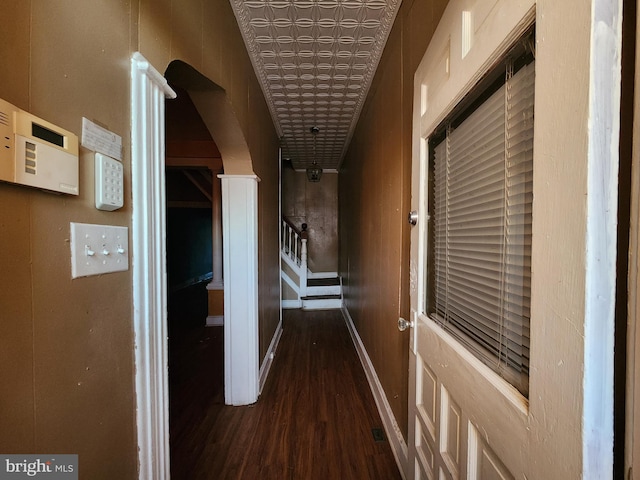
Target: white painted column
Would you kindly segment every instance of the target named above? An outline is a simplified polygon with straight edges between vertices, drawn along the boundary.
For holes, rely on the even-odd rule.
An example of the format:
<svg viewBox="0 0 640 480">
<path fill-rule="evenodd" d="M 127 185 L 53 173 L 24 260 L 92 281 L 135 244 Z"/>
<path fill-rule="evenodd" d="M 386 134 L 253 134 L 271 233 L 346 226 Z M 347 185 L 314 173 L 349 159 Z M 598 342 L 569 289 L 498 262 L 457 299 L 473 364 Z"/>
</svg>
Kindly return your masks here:
<svg viewBox="0 0 640 480">
<path fill-rule="evenodd" d="M 248 405 L 256 402 L 259 394 L 258 295 L 258 186 L 259 178 L 255 175 L 223 175 L 219 176 L 222 182 L 223 259 L 225 276 L 224 289 L 224 305 L 225 327 L 224 331 L 225 365 L 225 404 L 230 405 Z"/>
<path fill-rule="evenodd" d="M 169 479 L 169 410 L 166 273 L 165 164 L 165 123 L 164 118 L 165 98 L 175 98 L 176 94 L 169 86 L 166 79 L 137 51 L 131 58 L 131 171 L 132 201 L 131 258 L 133 282 L 133 317 L 135 341 L 135 369 L 139 470 L 138 479 Z"/>
<path fill-rule="evenodd" d="M 212 279 L 207 285 L 207 291 L 221 291 L 224 289 L 223 268 L 223 245 L 222 234 L 221 181 L 218 175 L 212 171 L 213 176 L 212 183 Z M 210 310 L 206 320 L 207 326 L 219 326 L 224 325 L 224 315 L 219 315 L 216 311 L 214 316 Z"/>
<path fill-rule="evenodd" d="M 221 192 L 221 180 L 214 172 L 212 184 L 213 184 L 212 201 L 212 246 L 213 250 L 212 265 L 213 278 L 210 284 L 211 289 L 222 289 L 224 284 L 223 277 L 223 256 L 222 227 Z"/>
</svg>

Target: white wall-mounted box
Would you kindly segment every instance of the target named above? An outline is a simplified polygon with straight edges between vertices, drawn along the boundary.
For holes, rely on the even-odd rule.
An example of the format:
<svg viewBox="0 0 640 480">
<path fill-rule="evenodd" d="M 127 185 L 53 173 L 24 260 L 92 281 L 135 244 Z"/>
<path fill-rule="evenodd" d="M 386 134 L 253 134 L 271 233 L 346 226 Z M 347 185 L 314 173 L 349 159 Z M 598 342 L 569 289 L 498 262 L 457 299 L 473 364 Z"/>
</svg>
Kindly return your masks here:
<svg viewBox="0 0 640 480">
<path fill-rule="evenodd" d="M 0 98 L 0 180 L 62 193 L 79 195 L 79 143 L 76 135 L 53 124 L 24 111 L 5 101 Z"/>
<path fill-rule="evenodd" d="M 124 204 L 124 169 L 121 163 L 117 160 L 100 153 L 95 153 L 95 205 L 97 209 L 107 211 L 113 211 L 121 208 Z"/>
</svg>

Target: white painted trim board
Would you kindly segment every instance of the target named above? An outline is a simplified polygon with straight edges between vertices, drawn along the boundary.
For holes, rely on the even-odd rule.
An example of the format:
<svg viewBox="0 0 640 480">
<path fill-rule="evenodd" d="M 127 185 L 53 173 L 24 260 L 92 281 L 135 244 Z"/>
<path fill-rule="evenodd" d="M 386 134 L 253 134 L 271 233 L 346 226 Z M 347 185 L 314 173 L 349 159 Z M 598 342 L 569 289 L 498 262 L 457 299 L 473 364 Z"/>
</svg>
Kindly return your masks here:
<svg viewBox="0 0 640 480">
<path fill-rule="evenodd" d="M 135 390 L 139 469 L 137 478 L 144 479 L 155 478 L 160 479 L 169 478 L 169 424 L 167 318 L 166 250 L 165 238 L 166 224 L 165 212 L 164 121 L 165 97 L 175 98 L 176 94 L 168 85 L 166 79 L 137 51 L 131 57 L 131 163 L 132 209 L 131 250 L 135 370 Z"/>
<path fill-rule="evenodd" d="M 260 368 L 259 381 L 259 392 L 261 393 L 271 368 L 273 364 L 278 346 L 283 332 L 282 325 L 282 321 L 280 321 L 272 338 L 270 345 L 264 358 Z"/>
<path fill-rule="evenodd" d="M 222 315 L 208 315 L 206 319 L 206 326 L 223 326 L 224 324 L 224 316 Z"/>
</svg>

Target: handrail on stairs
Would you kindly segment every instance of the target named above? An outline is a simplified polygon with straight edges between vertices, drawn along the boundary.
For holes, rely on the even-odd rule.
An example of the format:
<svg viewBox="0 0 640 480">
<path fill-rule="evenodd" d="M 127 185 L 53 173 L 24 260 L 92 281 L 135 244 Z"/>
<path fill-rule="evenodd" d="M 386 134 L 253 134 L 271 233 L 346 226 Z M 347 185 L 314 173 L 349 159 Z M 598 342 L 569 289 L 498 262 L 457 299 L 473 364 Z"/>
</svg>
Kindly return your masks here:
<svg viewBox="0 0 640 480">
<path fill-rule="evenodd" d="M 306 246 L 307 240 L 306 224 L 303 224 L 302 229 L 298 229 L 288 218 L 284 217 L 282 219 L 281 233 L 282 237 L 282 250 L 300 267 L 303 261 L 306 263 L 307 250 Z"/>
<path fill-rule="evenodd" d="M 300 235 L 302 231 L 302 226 L 299 230 L 292 221 L 287 217 L 283 216 L 282 219 L 283 224 L 287 224 L 291 229 L 299 235 Z M 303 224 L 305 229 L 306 231 L 306 224 Z"/>
<path fill-rule="evenodd" d="M 281 228 L 282 250 L 283 254 L 287 256 L 300 268 L 299 275 L 300 282 L 299 287 L 299 297 L 306 296 L 307 278 L 307 237 L 306 224 L 302 224 L 302 228 L 298 229 L 288 218 L 282 216 Z"/>
</svg>

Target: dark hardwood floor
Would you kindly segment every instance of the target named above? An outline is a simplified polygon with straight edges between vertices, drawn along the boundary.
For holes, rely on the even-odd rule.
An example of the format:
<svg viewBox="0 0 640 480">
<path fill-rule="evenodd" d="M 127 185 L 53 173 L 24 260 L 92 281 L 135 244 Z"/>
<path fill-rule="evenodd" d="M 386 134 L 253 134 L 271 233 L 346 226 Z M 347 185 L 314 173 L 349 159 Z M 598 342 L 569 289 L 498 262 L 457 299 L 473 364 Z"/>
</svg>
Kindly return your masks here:
<svg viewBox="0 0 640 480">
<path fill-rule="evenodd" d="M 401 479 L 388 442 L 375 440 L 371 430 L 382 426 L 370 389 L 341 314 L 338 310 L 311 312 L 288 310 L 284 311 L 283 333 L 270 375 L 257 404 L 244 407 L 224 406 L 223 377 L 223 327 L 201 327 L 199 320 L 187 316 L 202 314 L 198 291 L 181 300 L 188 302 L 183 309 L 174 298 L 170 304 L 171 475 L 173 479 L 324 479 Z M 206 316 L 206 291 L 203 310 Z"/>
</svg>

